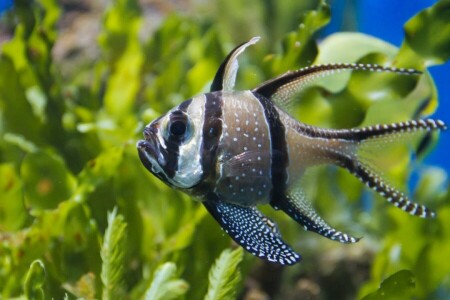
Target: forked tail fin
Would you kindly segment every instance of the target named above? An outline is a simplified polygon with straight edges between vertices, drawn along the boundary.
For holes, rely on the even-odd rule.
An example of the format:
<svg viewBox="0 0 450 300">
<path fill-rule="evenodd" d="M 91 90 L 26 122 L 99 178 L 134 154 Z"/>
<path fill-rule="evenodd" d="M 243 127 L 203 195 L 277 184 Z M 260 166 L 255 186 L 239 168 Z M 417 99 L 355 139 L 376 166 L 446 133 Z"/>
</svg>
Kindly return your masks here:
<svg viewBox="0 0 450 300">
<path fill-rule="evenodd" d="M 387 124 L 382 124 L 360 128 L 356 128 L 345 130 L 313 130 L 315 137 L 320 137 L 322 134 L 324 138 L 340 142 L 337 147 L 328 154 L 333 157 L 333 161 L 340 166 L 346 169 L 356 176 L 362 182 L 382 196 L 389 202 L 401 209 L 413 215 L 425 218 L 428 217 L 434 217 L 435 213 L 423 205 L 412 202 L 405 194 L 399 191 L 390 184 L 376 171 L 370 156 L 377 158 L 382 150 L 392 144 L 397 144 L 403 140 L 407 141 L 416 134 L 448 129 L 446 125 L 442 120 L 425 119 L 427 120 L 414 120 L 403 122 Z"/>
</svg>

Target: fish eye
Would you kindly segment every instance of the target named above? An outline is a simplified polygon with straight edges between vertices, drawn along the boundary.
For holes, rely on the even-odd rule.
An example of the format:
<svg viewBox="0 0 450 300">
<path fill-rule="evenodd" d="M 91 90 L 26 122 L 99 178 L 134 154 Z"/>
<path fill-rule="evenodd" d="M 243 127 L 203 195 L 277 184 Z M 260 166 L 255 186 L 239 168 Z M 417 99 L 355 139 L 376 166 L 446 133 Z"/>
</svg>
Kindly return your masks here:
<svg viewBox="0 0 450 300">
<path fill-rule="evenodd" d="M 187 129 L 187 126 L 186 121 L 180 120 L 174 120 L 169 126 L 169 130 L 170 134 L 176 136 L 180 136 L 184 135 Z"/>
<path fill-rule="evenodd" d="M 174 111 L 170 116 L 166 125 L 166 138 L 169 140 L 181 142 L 187 141 L 189 139 L 191 128 L 190 120 L 188 116 L 184 113 L 179 111 Z"/>
</svg>

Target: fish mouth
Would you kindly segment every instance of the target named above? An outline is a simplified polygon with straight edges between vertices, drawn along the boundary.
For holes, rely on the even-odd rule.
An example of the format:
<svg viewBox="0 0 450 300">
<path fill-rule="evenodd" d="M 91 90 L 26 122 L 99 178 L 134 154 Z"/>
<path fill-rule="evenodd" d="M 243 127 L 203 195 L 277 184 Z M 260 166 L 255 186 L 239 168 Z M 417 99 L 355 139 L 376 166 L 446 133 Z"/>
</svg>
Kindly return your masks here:
<svg viewBox="0 0 450 300">
<path fill-rule="evenodd" d="M 162 173 L 162 169 L 158 162 L 157 158 L 160 154 L 159 147 L 150 141 L 146 140 L 141 140 L 137 142 L 136 146 L 138 150 L 139 157 L 143 165 L 152 173 L 156 175 Z"/>
</svg>

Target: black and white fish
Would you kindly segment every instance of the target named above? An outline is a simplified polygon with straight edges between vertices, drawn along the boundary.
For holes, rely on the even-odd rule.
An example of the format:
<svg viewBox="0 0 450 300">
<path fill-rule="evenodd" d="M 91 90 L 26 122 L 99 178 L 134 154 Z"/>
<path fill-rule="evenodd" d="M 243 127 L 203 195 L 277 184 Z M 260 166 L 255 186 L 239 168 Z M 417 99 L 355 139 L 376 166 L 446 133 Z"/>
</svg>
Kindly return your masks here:
<svg viewBox="0 0 450 300">
<path fill-rule="evenodd" d="M 240 91 L 233 90 L 238 68 L 237 58 L 248 46 L 256 43 L 260 38 L 254 38 L 233 50 L 226 58 L 216 73 L 210 92 L 192 98 L 182 103 L 145 127 L 144 133 L 145 139 L 138 142 L 137 147 L 141 161 L 148 170 L 171 187 L 178 189 L 200 200 L 210 213 L 233 240 L 254 255 L 266 260 L 280 264 L 293 265 L 302 258 L 283 241 L 275 223 L 266 217 L 257 209 L 257 205 L 270 204 L 275 210 L 282 210 L 306 229 L 343 243 L 354 243 L 359 239 L 330 227 L 315 211 L 298 183 L 307 167 L 322 164 L 333 164 L 346 169 L 362 182 L 385 198 L 389 202 L 408 213 L 421 217 L 433 217 L 434 213 L 425 206 L 411 202 L 406 195 L 396 189 L 373 171 L 369 162 L 364 159 L 359 150 L 378 141 L 385 142 L 398 136 L 420 131 L 426 132 L 447 129 L 443 121 L 430 119 L 414 120 L 389 124 L 380 124 L 367 127 L 337 130 L 319 128 L 301 123 L 288 114 L 287 109 L 294 95 L 314 79 L 342 70 L 360 70 L 388 72 L 410 75 L 421 74 L 415 70 L 364 64 L 339 64 L 317 65 L 286 73 L 262 84 L 252 90 Z"/>
</svg>

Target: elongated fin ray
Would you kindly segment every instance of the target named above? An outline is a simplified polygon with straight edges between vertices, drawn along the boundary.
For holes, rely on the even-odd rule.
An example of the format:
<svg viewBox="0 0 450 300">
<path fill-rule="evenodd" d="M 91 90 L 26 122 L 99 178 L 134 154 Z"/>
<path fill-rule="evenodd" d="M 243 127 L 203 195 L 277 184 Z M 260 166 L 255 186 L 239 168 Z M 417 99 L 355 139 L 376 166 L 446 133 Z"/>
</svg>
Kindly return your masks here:
<svg viewBox="0 0 450 300">
<path fill-rule="evenodd" d="M 207 201 L 203 202 L 204 205 L 211 214 L 230 237 L 250 253 L 260 258 L 283 265 L 292 265 L 301 260 L 301 256 L 290 248 L 281 238 L 281 235 L 274 222 L 263 215 L 254 207 L 243 207 L 224 202 L 218 199 L 216 195 L 210 195 Z"/>
<path fill-rule="evenodd" d="M 280 76 L 262 83 L 261 85 L 252 90 L 254 92 L 264 96 L 273 101 L 279 106 L 284 109 L 289 109 L 293 100 L 293 96 L 303 90 L 308 85 L 318 78 L 327 76 L 345 70 L 361 70 L 375 72 L 390 72 L 407 75 L 416 75 L 421 74 L 421 72 L 413 69 L 409 69 L 389 67 L 384 67 L 379 65 L 371 64 L 336 63 L 336 64 L 317 65 L 304 68 L 294 71 L 290 71 Z"/>
<path fill-rule="evenodd" d="M 337 230 L 326 223 L 317 213 L 313 208 L 301 189 L 296 188 L 296 190 L 288 194 L 285 199 L 279 199 L 275 202 L 270 204 L 276 209 L 281 209 L 298 223 L 306 230 L 315 232 L 327 238 L 344 243 L 354 243 L 359 241 L 359 238 L 356 238 L 350 235 Z"/>
<path fill-rule="evenodd" d="M 411 202 L 409 198 L 403 193 L 397 190 L 373 170 L 368 162 L 365 162 L 363 157 L 358 157 L 358 147 L 364 147 L 366 142 L 376 142 L 377 139 L 387 141 L 386 137 L 397 135 L 403 135 L 420 131 L 430 132 L 436 130 L 447 130 L 446 124 L 440 120 L 427 119 L 425 120 L 413 120 L 404 122 L 388 124 L 376 125 L 360 128 L 356 128 L 348 130 L 336 131 L 332 134 L 332 138 L 339 139 L 344 139 L 356 142 L 357 147 L 354 153 L 345 153 L 335 152 L 336 158 L 340 165 L 348 170 L 369 187 L 381 195 L 389 202 L 412 215 L 418 216 L 423 218 L 434 217 L 435 213 L 423 205 Z"/>
<path fill-rule="evenodd" d="M 378 124 L 365 127 L 348 129 L 325 129 L 301 123 L 296 124 L 296 130 L 300 133 L 314 138 L 335 139 L 341 139 L 351 141 L 359 142 L 373 138 L 394 134 L 402 134 L 410 132 L 421 131 L 447 130 L 447 125 L 442 120 L 428 119 L 422 119 L 418 120 L 412 120 L 401 122 L 386 124 Z"/>
<path fill-rule="evenodd" d="M 425 206 L 417 203 L 412 202 L 405 194 L 397 190 L 375 173 L 371 171 L 368 167 L 361 164 L 355 166 L 350 170 L 356 177 L 370 188 L 378 193 L 386 199 L 390 203 L 408 213 L 412 215 L 418 216 L 422 218 L 431 218 L 435 217 L 435 213 L 431 210 Z"/>
<path fill-rule="evenodd" d="M 367 139 L 379 137 L 385 135 L 390 135 L 399 133 L 401 134 L 409 132 L 424 131 L 442 130 L 446 130 L 447 128 L 446 124 L 442 120 L 426 119 L 421 119 L 419 120 L 411 120 L 403 122 L 387 124 L 380 124 L 359 128 L 355 128 L 351 129 L 354 136 L 357 140 L 362 141 Z"/>
<path fill-rule="evenodd" d="M 238 57 L 247 47 L 256 43 L 259 41 L 260 37 L 254 37 L 247 42 L 240 45 L 230 52 L 221 65 L 216 73 L 216 74 L 210 89 L 211 92 L 218 91 L 232 91 L 234 87 L 237 73 L 239 65 L 237 59 Z"/>
</svg>

